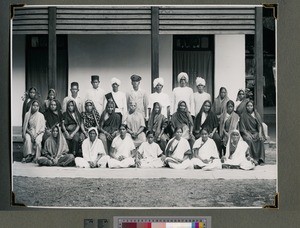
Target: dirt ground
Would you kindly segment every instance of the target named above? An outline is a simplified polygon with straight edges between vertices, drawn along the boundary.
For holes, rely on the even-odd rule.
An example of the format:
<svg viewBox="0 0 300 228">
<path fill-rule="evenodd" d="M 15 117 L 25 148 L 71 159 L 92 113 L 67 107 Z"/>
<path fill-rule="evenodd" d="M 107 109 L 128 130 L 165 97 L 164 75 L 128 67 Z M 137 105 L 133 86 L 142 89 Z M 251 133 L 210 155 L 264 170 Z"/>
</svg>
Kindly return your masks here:
<svg viewBox="0 0 300 228">
<path fill-rule="evenodd" d="M 68 178 L 42 178 L 14 177 L 14 191 L 16 198 L 16 202 L 32 206 L 79 207 L 262 207 L 265 205 L 273 205 L 276 188 L 276 184 L 275 180 L 216 180 L 172 179 L 161 178 L 159 179 L 90 179 L 78 178 L 74 179 Z"/>
<path fill-rule="evenodd" d="M 211 179 L 195 180 L 197 179 L 171 179 L 167 178 L 151 179 L 98 179 L 76 178 L 49 178 L 27 177 L 14 176 L 13 181 L 13 189 L 17 203 L 22 203 L 28 206 L 78 207 L 262 207 L 265 205 L 273 205 L 276 191 L 276 180 L 252 179 L 237 180 Z M 276 148 L 268 148 L 266 151 L 266 164 L 276 165 Z"/>
</svg>

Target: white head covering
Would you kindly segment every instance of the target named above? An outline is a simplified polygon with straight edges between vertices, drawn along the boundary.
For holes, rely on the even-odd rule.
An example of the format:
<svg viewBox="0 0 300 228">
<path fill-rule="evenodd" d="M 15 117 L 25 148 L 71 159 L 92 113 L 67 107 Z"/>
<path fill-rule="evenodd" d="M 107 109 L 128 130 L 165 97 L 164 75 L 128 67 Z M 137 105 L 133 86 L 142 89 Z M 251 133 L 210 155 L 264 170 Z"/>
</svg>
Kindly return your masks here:
<svg viewBox="0 0 300 228">
<path fill-rule="evenodd" d="M 98 138 L 98 131 L 96 127 L 92 127 L 88 129 L 88 133 L 93 130 L 96 132 L 97 137 L 95 138 Z"/>
<path fill-rule="evenodd" d="M 118 79 L 114 77 L 114 78 L 111 79 L 111 84 L 114 84 L 115 83 L 119 85 L 120 86 L 121 85 L 121 81 Z"/>
<path fill-rule="evenodd" d="M 163 86 L 164 84 L 164 79 L 162 78 L 158 78 L 154 79 L 153 83 L 153 87 L 155 87 L 159 84 Z"/>
<path fill-rule="evenodd" d="M 185 78 L 188 83 L 189 79 L 189 78 L 186 72 L 182 72 L 178 74 L 178 81 L 179 83 L 181 79 L 184 78 Z"/>
<path fill-rule="evenodd" d="M 204 80 L 202 77 L 197 77 L 196 80 L 196 84 L 197 86 L 200 85 L 200 84 L 205 86 L 206 84 L 205 78 Z"/>
</svg>

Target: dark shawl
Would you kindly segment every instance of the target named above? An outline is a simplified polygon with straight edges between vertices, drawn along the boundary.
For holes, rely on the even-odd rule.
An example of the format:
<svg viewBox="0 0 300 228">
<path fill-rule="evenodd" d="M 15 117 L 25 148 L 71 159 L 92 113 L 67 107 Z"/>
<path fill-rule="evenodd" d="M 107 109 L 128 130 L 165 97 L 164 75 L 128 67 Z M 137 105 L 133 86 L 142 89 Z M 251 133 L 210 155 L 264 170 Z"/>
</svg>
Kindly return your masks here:
<svg viewBox="0 0 300 228">
<path fill-rule="evenodd" d="M 179 107 L 181 103 L 185 103 L 186 105 L 186 102 L 182 101 L 181 100 L 178 104 L 178 106 L 177 110 L 172 116 L 171 120 L 171 124 L 174 128 L 179 127 L 183 126 L 181 125 L 193 126 L 193 121 L 192 117 L 190 113 L 187 109 L 187 107 L 185 111 L 181 111 L 179 108 Z"/>
<path fill-rule="evenodd" d="M 236 107 L 236 112 L 240 117 L 242 113 L 246 111 L 246 105 L 249 100 L 250 99 L 246 98 Z"/>
<path fill-rule="evenodd" d="M 53 110 L 47 109 L 46 112 L 45 111 L 44 115 L 46 122 L 46 128 L 51 129 L 54 125 L 59 124 L 60 124 L 63 118 L 63 116 L 60 108 L 59 107 L 58 102 L 57 100 L 53 100 L 56 102 L 57 106 L 57 108 L 55 112 L 51 111 Z"/>
<path fill-rule="evenodd" d="M 67 103 L 66 108 L 66 112 L 63 113 L 63 120 L 65 127 L 68 132 L 72 132 L 76 129 L 77 125 L 80 126 L 81 122 L 81 116 L 77 108 L 76 102 L 73 100 L 69 100 Z M 74 109 L 75 119 L 73 116 L 71 112 L 70 113 L 67 107 L 68 107 L 69 103 L 71 103 L 71 101 L 74 105 Z"/>
<path fill-rule="evenodd" d="M 264 130 L 263 132 L 262 120 L 258 112 L 254 109 L 254 112 L 255 118 L 247 111 L 243 112 L 241 115 L 240 119 L 239 126 L 241 134 L 245 134 L 250 133 L 254 138 L 258 137 L 259 130 L 259 126 L 261 128 L 262 136 L 265 137 Z"/>
<path fill-rule="evenodd" d="M 149 119 L 148 126 L 148 130 L 151 130 L 155 132 L 155 136 L 158 136 L 161 132 L 162 128 L 166 128 L 168 124 L 168 121 L 166 117 L 162 114 L 161 113 L 161 105 L 157 102 L 156 101 L 153 105 L 152 111 Z M 159 104 L 159 105 L 160 108 L 159 113 L 155 113 L 154 108 L 155 104 Z"/>
<path fill-rule="evenodd" d="M 210 134 L 212 132 L 214 128 L 218 127 L 218 120 L 216 114 L 210 109 L 205 120 L 203 124 L 201 125 L 202 114 L 204 111 L 204 104 L 208 101 L 205 101 L 202 106 L 199 113 L 197 115 L 194 122 L 194 130 L 196 133 L 200 133 L 200 130 L 206 127 Z M 211 104 L 211 103 L 209 100 L 208 102 Z"/>
<path fill-rule="evenodd" d="M 107 103 L 105 111 L 102 114 L 100 118 L 100 124 L 101 128 L 110 134 L 111 134 L 118 130 L 121 124 L 121 116 L 119 113 L 115 113 L 115 103 L 112 101 L 111 101 Z M 113 104 L 114 106 L 113 112 L 110 114 L 107 112 L 108 104 Z M 108 116 L 108 117 L 106 120 L 105 117 Z"/>
</svg>

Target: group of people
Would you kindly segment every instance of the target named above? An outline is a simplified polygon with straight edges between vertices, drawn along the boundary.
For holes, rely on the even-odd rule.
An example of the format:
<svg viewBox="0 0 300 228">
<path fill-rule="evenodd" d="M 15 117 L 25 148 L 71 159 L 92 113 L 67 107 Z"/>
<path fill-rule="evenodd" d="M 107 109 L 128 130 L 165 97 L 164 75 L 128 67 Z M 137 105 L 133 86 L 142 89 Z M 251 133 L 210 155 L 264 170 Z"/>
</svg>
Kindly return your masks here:
<svg viewBox="0 0 300 228">
<path fill-rule="evenodd" d="M 162 167 L 166 166 L 175 169 L 188 169 L 199 168 L 206 170 L 229 168 L 253 169 L 257 165 L 262 165 L 265 161 L 264 140 L 266 139 L 260 115 L 254 108 L 254 103 L 247 98 L 244 90 L 239 90 L 235 102 L 228 98 L 226 88 L 221 87 L 217 98 L 212 102 L 211 95 L 205 92 L 205 80 L 198 76 L 195 82 L 198 90 L 195 94 L 188 84 L 189 77 L 184 71 L 178 75 L 179 86 L 173 89 L 172 97 L 163 92 L 164 78 L 157 78 L 152 82 L 155 92 L 148 96 L 146 92 L 140 89 L 140 83 L 142 78 L 138 75 L 131 75 L 132 90 L 128 94 L 118 90 L 122 82 L 116 78 L 111 79 L 112 90 L 108 93 L 99 87 L 100 80 L 98 75 L 91 75 L 91 81 L 92 87 L 83 99 L 79 94 L 79 86 L 78 82 L 72 82 L 70 88 L 71 94 L 62 100 L 62 105 L 56 98 L 56 93 L 55 89 L 50 89 L 46 100 L 40 102 L 37 89 L 33 87 L 29 89 L 24 100 L 22 116 L 23 122 L 24 155 L 23 162 L 36 162 L 42 166 L 65 166 L 113 168 L 135 167 L 148 168 Z"/>
</svg>

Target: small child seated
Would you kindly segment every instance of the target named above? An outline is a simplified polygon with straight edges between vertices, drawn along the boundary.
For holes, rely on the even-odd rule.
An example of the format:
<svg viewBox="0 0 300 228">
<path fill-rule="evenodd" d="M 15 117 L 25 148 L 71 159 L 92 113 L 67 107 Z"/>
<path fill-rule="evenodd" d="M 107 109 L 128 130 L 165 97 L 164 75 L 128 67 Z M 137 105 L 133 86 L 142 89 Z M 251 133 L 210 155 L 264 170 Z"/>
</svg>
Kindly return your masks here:
<svg viewBox="0 0 300 228">
<path fill-rule="evenodd" d="M 146 168 L 156 168 L 163 167 L 165 158 L 165 156 L 161 154 L 163 153 L 158 144 L 154 142 L 154 132 L 152 131 L 148 131 L 146 135 L 147 138 L 147 142 L 143 142 L 138 149 L 136 160 L 137 167 Z"/>
</svg>

